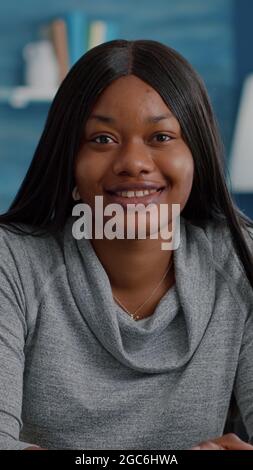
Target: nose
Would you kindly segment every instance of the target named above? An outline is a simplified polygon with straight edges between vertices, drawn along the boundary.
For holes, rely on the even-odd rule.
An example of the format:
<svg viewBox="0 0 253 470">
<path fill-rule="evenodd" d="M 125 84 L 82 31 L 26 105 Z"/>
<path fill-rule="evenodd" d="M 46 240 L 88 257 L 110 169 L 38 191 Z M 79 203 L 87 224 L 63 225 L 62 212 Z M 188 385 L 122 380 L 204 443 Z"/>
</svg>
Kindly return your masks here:
<svg viewBox="0 0 253 470">
<path fill-rule="evenodd" d="M 155 164 L 149 150 L 144 144 L 131 142 L 124 145 L 124 146 L 115 158 L 113 165 L 113 172 L 117 175 L 126 175 L 135 176 L 135 177 L 141 173 L 145 173 L 146 174 L 151 172 L 154 170 Z"/>
</svg>

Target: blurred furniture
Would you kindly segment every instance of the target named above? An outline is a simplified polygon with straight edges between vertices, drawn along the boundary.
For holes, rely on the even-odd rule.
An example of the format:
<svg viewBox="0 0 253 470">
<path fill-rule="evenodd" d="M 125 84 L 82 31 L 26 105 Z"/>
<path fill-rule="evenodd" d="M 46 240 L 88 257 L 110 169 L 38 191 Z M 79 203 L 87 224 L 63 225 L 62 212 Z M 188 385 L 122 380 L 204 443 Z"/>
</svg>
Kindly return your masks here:
<svg viewBox="0 0 253 470">
<path fill-rule="evenodd" d="M 236 202 L 243 212 L 244 212 L 253 219 L 253 73 L 248 75 L 243 86 L 236 123 L 231 153 L 231 177 L 232 191 Z"/>
</svg>

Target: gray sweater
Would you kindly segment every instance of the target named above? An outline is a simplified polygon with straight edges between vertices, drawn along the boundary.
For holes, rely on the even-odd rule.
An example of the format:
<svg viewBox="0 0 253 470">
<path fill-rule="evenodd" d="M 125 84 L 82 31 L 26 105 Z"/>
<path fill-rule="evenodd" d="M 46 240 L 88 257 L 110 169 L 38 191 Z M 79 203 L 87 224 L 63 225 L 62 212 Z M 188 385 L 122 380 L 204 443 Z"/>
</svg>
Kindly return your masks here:
<svg viewBox="0 0 253 470">
<path fill-rule="evenodd" d="M 11 234 L 4 228 L 0 228 L 0 449 L 21 449 L 33 444 L 52 449 L 186 449 L 204 440 L 222 435 L 233 387 L 249 437 L 253 443 L 253 293 L 233 249 L 227 226 L 209 224 L 205 230 L 192 225 L 181 217 L 181 242 L 174 254 L 176 284 L 164 294 L 152 316 L 135 322 L 113 299 L 108 276 L 88 239 L 75 240 L 72 235 L 72 224 L 75 219 L 71 215 L 59 237 L 36 237 Z M 253 243 L 248 239 L 252 250 Z"/>
</svg>

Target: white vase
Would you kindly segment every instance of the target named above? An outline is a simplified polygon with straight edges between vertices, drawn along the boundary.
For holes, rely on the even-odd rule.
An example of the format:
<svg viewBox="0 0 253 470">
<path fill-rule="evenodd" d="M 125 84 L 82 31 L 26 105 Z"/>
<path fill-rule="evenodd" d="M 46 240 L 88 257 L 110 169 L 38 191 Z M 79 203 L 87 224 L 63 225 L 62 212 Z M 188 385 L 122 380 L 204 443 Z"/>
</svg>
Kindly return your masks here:
<svg viewBox="0 0 253 470">
<path fill-rule="evenodd" d="M 57 61 L 53 46 L 49 40 L 42 40 L 37 42 L 27 44 L 23 50 L 23 56 L 25 60 L 25 81 L 26 85 L 35 88 L 54 88 L 58 86 L 59 82 L 59 70 Z"/>
</svg>

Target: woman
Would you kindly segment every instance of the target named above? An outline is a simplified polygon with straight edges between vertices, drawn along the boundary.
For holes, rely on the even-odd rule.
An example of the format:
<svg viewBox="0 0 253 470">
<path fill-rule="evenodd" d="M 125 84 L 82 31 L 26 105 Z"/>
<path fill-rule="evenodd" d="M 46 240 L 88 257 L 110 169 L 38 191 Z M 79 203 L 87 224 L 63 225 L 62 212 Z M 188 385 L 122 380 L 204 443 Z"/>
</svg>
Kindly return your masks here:
<svg viewBox="0 0 253 470">
<path fill-rule="evenodd" d="M 233 204 L 226 185 L 221 158 L 222 150 L 212 110 L 203 82 L 186 60 L 174 50 L 158 42 L 149 40 L 115 40 L 98 46 L 87 52 L 73 67 L 61 85 L 51 106 L 45 127 L 28 172 L 16 197 L 6 214 L 1 216 L 0 275 L 0 320 L 1 392 L 0 447 L 6 449 L 86 449 L 253 449 L 252 445 L 232 434 L 222 435 L 232 393 L 236 399 L 249 435 L 249 442 L 253 442 L 253 347 L 252 290 L 253 284 L 251 222 Z M 158 207 L 167 203 L 170 229 L 172 204 L 180 204 L 180 243 L 177 249 L 162 250 L 160 232 L 157 238 L 152 237 L 151 218 L 146 221 L 147 238 L 117 238 L 98 237 L 92 227 L 92 238 L 75 237 L 76 210 L 72 211 L 76 204 L 85 203 L 91 208 L 92 220 L 96 221 L 95 196 L 103 196 L 103 208 L 116 203 L 123 209 L 123 223 L 126 223 L 126 204 L 140 202 Z M 108 213 L 102 223 L 110 221 Z"/>
</svg>

